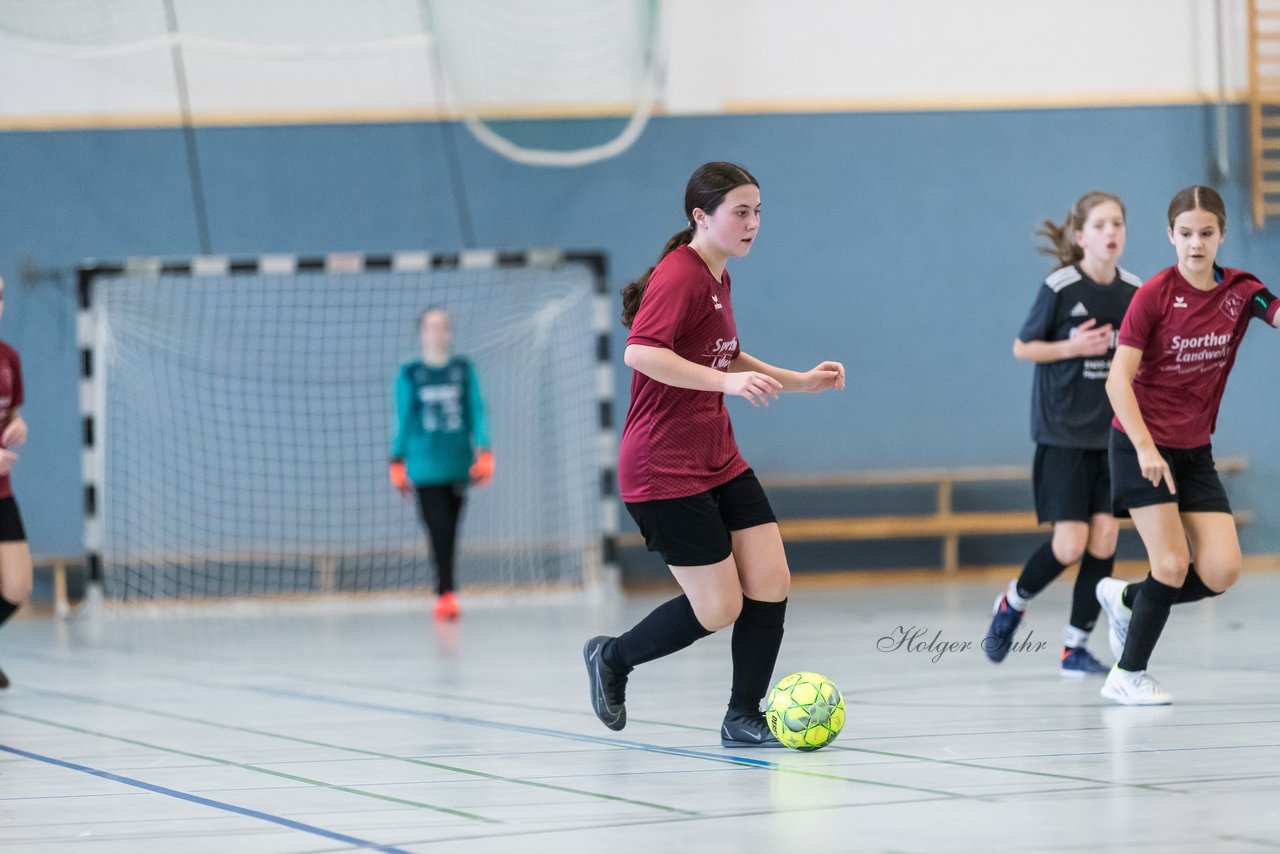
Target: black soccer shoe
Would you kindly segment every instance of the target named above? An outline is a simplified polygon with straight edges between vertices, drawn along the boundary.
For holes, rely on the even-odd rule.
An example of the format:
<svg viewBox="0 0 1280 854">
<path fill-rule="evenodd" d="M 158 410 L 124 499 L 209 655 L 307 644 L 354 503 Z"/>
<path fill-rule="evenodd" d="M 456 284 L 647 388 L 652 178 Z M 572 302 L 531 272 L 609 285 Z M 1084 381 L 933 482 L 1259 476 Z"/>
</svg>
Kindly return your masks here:
<svg viewBox="0 0 1280 854">
<path fill-rule="evenodd" d="M 606 643 L 614 638 L 607 636 L 596 636 L 585 643 L 583 650 L 583 654 L 588 674 L 591 703 L 595 713 L 604 725 L 614 731 L 622 730 L 626 726 L 625 692 L 627 674 L 618 672 L 603 660 L 602 650 Z"/>
<path fill-rule="evenodd" d="M 771 732 L 762 712 L 742 712 L 729 708 L 721 728 L 721 745 L 726 748 L 779 748 L 784 746 Z"/>
<path fill-rule="evenodd" d="M 6 674 L 0 669 L 0 690 L 6 689 L 10 687 L 10 682 Z"/>
<path fill-rule="evenodd" d="M 1009 603 L 1005 594 L 1001 594 L 997 598 L 993 607 L 993 617 L 987 633 L 980 645 L 990 661 L 998 664 L 1006 658 L 1010 650 L 1013 637 L 1023 618 L 1025 612 L 1014 609 Z"/>
</svg>

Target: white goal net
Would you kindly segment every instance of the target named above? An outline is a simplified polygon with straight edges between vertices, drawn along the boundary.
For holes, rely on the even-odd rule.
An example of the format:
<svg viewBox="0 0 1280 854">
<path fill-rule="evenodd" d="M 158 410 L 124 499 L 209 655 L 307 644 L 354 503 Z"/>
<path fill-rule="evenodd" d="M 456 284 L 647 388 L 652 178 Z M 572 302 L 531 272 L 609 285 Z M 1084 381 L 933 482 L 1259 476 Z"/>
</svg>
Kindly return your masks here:
<svg viewBox="0 0 1280 854">
<path fill-rule="evenodd" d="M 240 261 L 217 258 L 86 266 L 81 272 L 87 546 L 109 597 L 130 600 L 172 600 L 427 588 L 433 582 L 425 536 L 414 506 L 391 488 L 387 475 L 393 380 L 400 364 L 418 355 L 417 317 L 426 306 L 443 307 L 455 318 L 455 351 L 473 360 L 486 404 L 498 472 L 490 486 L 470 489 L 460 535 L 457 575 L 460 588 L 522 589 L 584 585 L 599 573 L 611 510 L 612 445 L 607 416 L 612 395 L 601 257 L 482 253 L 455 255 L 280 257 Z"/>
</svg>

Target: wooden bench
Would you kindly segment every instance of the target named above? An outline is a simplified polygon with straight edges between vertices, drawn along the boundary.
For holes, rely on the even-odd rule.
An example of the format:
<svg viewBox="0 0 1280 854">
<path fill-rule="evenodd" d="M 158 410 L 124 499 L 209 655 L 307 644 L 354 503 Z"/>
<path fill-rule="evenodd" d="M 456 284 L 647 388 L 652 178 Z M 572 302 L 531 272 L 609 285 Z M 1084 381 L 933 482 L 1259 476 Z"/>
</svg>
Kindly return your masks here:
<svg viewBox="0 0 1280 854">
<path fill-rule="evenodd" d="M 956 512 L 953 508 L 954 487 L 959 484 L 1026 482 L 1030 495 L 1031 466 L 999 466 L 869 471 L 810 475 L 792 475 L 761 478 L 767 490 L 811 490 L 889 486 L 933 485 L 935 497 L 934 512 L 925 514 L 781 519 L 778 524 L 785 542 L 841 540 L 940 539 L 942 543 L 941 569 L 948 574 L 958 571 L 960 537 L 968 536 L 1029 534 L 1048 529 L 1037 521 L 1034 510 Z M 1246 468 L 1246 461 L 1237 457 L 1217 460 L 1218 471 L 1223 474 L 1237 474 Z M 643 546 L 643 538 L 630 532 L 616 538 L 619 546 Z M 1253 519 L 1251 514 L 1236 511 L 1237 524 L 1246 524 Z M 1131 527 L 1131 520 L 1121 522 L 1123 527 Z"/>
</svg>

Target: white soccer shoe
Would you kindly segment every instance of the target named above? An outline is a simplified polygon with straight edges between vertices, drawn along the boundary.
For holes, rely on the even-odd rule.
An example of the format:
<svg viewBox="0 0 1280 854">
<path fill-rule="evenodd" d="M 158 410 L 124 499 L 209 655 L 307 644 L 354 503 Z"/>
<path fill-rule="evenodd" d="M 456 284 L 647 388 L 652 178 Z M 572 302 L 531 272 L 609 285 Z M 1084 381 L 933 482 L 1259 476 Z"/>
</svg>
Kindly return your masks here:
<svg viewBox="0 0 1280 854">
<path fill-rule="evenodd" d="M 1157 681 L 1145 671 L 1129 672 L 1115 666 L 1111 670 L 1100 692 L 1101 696 L 1124 705 L 1170 705 L 1173 701 L 1172 696 L 1162 689 Z"/>
<path fill-rule="evenodd" d="M 1132 615 L 1131 609 L 1123 604 L 1122 594 L 1128 582 L 1112 578 L 1103 578 L 1095 586 L 1095 597 L 1107 615 L 1109 627 L 1108 632 L 1109 645 L 1114 658 L 1118 662 L 1123 654 Z"/>
</svg>

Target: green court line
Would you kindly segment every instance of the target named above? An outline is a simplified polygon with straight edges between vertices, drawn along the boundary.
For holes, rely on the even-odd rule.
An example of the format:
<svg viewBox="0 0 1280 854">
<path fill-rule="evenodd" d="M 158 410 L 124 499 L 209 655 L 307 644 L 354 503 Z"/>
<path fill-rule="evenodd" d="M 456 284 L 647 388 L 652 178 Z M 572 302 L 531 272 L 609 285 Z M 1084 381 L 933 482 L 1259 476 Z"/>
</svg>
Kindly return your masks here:
<svg viewBox="0 0 1280 854">
<path fill-rule="evenodd" d="M 431 699 L 460 700 L 468 701 L 472 699 L 471 695 L 439 691 L 431 691 L 346 679 L 335 679 L 326 675 L 326 680 L 330 685 L 377 690 Z M 574 715 L 588 721 L 596 720 L 594 713 L 585 709 L 568 709 L 559 706 L 543 705 L 512 700 L 505 703 L 507 707 L 518 709 Z M 150 673 L 152 677 L 168 679 L 218 690 L 225 690 L 228 685 L 191 677 L 187 674 L 167 673 Z M 719 732 L 708 728 L 662 719 L 653 719 L 630 717 L 630 722 L 658 725 L 681 730 L 703 732 Z M 78 661 L 70 661 L 49 655 L 42 649 L 18 647 L 23 650 L 25 656 L 42 660 L 63 666 L 69 665 L 92 669 Z M 133 650 L 102 643 L 97 649 L 129 656 L 148 654 L 166 661 L 169 656 L 158 656 L 146 650 Z M 256 670 L 257 674 L 293 680 L 297 678 L 297 673 L 279 670 Z M 207 656 L 204 660 L 222 664 L 225 660 Z"/>
<path fill-rule="evenodd" d="M 331 743 L 161 711 L 64 692 L 27 688 L 31 692 L 129 711 L 188 723 L 192 723 L 230 731 L 241 732 L 280 740 L 352 753 L 357 755 L 392 760 L 494 781 L 527 786 L 663 811 L 668 813 L 697 816 L 698 812 L 690 810 L 598 792 L 485 772 L 431 761 Z"/>
<path fill-rule="evenodd" d="M 772 762 L 743 757 L 714 755 L 703 752 L 679 748 L 664 748 L 611 738 L 575 737 L 571 734 L 557 731 L 545 731 L 545 733 L 574 740 L 609 744 L 626 748 L 646 750 L 680 756 L 707 759 L 737 766 L 766 767 L 771 771 L 840 782 L 856 783 L 913 792 L 950 799 L 969 799 L 975 797 L 959 793 L 902 784 L 891 783 L 785 766 Z M 199 686 L 215 690 L 226 690 L 228 686 L 192 678 L 185 674 L 151 674 L 158 678 Z M 306 741 L 289 736 L 267 733 L 226 725 L 174 716 L 180 720 L 223 727 L 290 740 Z M 618 798 L 619 801 L 668 811 L 675 814 L 699 815 L 694 811 L 681 810 L 661 805 Z M 39 689 L 27 688 L 34 693 L 42 693 L 111 706 L 120 705 L 111 702 L 92 699 L 85 700 L 75 695 Z M 393 756 L 393 758 L 466 774 L 471 772 L 467 770 L 434 764 L 426 761 Z M 428 694 L 373 684 L 365 686 L 393 693 L 432 697 Z M 353 705 L 349 702 L 326 697 L 285 692 L 283 696 L 299 696 L 326 702 Z M 558 788 L 552 784 L 547 784 L 513 778 L 494 777 L 494 779 L 535 786 Z M 398 707 L 379 707 L 386 711 L 422 716 L 432 714 Z M 579 790 L 566 789 L 575 793 L 613 800 L 613 796 Z M 314 742 L 318 746 L 330 747 L 360 753 L 359 749 Z M 711 732 L 706 728 L 680 725 L 682 729 L 705 732 Z M 122 654 L 129 653 L 114 647 L 109 647 L 112 651 Z M 292 675 L 275 672 L 279 676 L 295 679 Z M 164 713 L 141 710 L 147 713 L 168 716 Z M 977 800 L 986 800 L 986 796 L 976 796 Z"/>
<path fill-rule="evenodd" d="M 850 751 L 933 764 L 949 765 L 963 768 L 992 771 L 1068 781 L 1088 783 L 1113 788 L 1130 788 L 1169 793 L 1177 791 L 1160 785 L 1116 782 L 1094 778 L 998 766 L 959 760 L 951 760 L 857 747 L 846 747 L 844 751 Z M 1037 758 L 1033 756 L 1023 758 Z"/>
<path fill-rule="evenodd" d="M 858 752 L 923 763 L 950 765 L 976 770 L 992 771 L 1077 782 L 1116 788 L 1127 788 L 1163 792 L 1176 791 L 1167 787 L 1151 784 L 1131 784 L 1100 779 L 996 766 L 958 760 L 950 760 L 844 745 L 834 744 L 830 746 L 840 752 Z M 772 762 L 740 761 L 733 757 L 725 757 L 723 761 L 733 764 L 749 764 L 754 767 L 766 766 L 770 770 L 786 773 L 844 782 L 851 782 L 900 789 L 951 798 L 987 800 L 990 796 L 972 796 L 949 791 L 889 783 L 778 765 Z M 364 685 L 371 688 L 414 696 L 433 697 L 431 693 L 405 690 L 386 686 Z M 193 680 L 184 675 L 178 676 L 163 677 L 202 685 L 206 687 L 222 690 L 227 686 Z M 669 752 L 674 755 L 691 756 L 695 755 L 710 758 L 709 755 L 682 749 L 670 749 L 659 752 Z M 417 762 L 446 770 L 453 770 L 462 773 L 471 773 L 466 770 L 431 764 L 421 760 L 406 759 L 401 757 L 389 757 L 403 759 L 403 761 Z M 649 807 L 681 813 L 689 812 L 654 804 L 642 804 Z M 507 779 L 512 782 L 523 782 L 529 785 L 539 785 L 553 787 L 553 784 L 542 784 L 531 781 L 519 781 L 495 776 L 494 779 Z M 300 694 L 314 699 L 333 702 L 333 698 Z M 314 742 L 316 746 L 333 747 L 337 749 L 347 749 L 340 746 Z M 681 726 L 682 729 L 709 731 L 704 728 L 687 726 Z M 256 733 L 269 736 L 289 739 L 293 738 L 269 733 Z M 223 725 L 191 719 L 195 722 L 218 726 Z M 595 794 L 594 796 L 608 799 L 612 796 Z M 618 740 L 619 745 L 627 745 L 622 740 Z M 661 720 L 654 723 L 669 723 Z M 352 752 L 361 752 L 352 747 Z M 593 794 L 579 791 L 578 794 Z M 648 747 L 636 745 L 642 749 Z M 359 686 L 363 683 L 352 683 Z M 246 732 L 257 732 L 245 729 Z M 43 692 L 56 694 L 59 692 Z"/>
<path fill-rule="evenodd" d="M 1254 837 L 1241 836 L 1237 835 L 1224 834 L 1217 837 L 1222 840 L 1232 842 L 1243 842 L 1273 848 L 1280 849 L 1280 841 L 1269 839 L 1261 839 Z"/>
<path fill-rule="evenodd" d="M 894 806 L 910 806 L 955 800 L 953 796 L 916 798 L 858 803 L 841 803 L 754 810 L 710 813 L 697 817 L 681 817 L 665 820 L 650 819 L 498 831 L 482 835 L 476 834 L 445 836 L 428 839 L 401 841 L 399 845 L 420 845 L 475 841 L 490 842 L 506 838 L 518 838 L 585 831 L 607 831 L 649 827 L 661 823 L 667 825 L 692 822 L 732 821 L 745 818 L 796 815 L 844 810 L 876 809 Z M 904 850 L 882 849 L 883 854 L 913 854 Z"/>
<path fill-rule="evenodd" d="M 0 715 L 16 718 L 43 725 L 68 731 L 92 736 L 229 767 L 234 767 L 261 774 L 394 804 L 429 810 L 490 824 L 502 824 L 499 820 L 488 818 L 460 810 L 384 795 L 355 788 L 304 777 L 249 764 L 163 746 L 143 741 L 96 731 L 7 710 L 0 709 Z"/>
<path fill-rule="evenodd" d="M 987 800 L 986 796 L 972 796 L 942 790 L 799 769 L 769 760 L 726 753 L 712 753 L 702 750 L 653 744 L 615 737 L 595 736 L 535 726 L 505 723 L 474 717 L 467 717 L 406 707 L 349 700 L 338 697 L 280 689 L 246 686 L 245 690 L 256 691 L 272 695 L 442 721 L 453 724 L 525 733 L 540 736 L 702 760 L 769 771 L 913 792 L 956 799 Z"/>
<path fill-rule="evenodd" d="M 471 724 L 494 726 L 559 737 L 613 744 L 629 748 L 743 764 L 778 772 L 899 789 L 959 799 L 990 800 L 992 795 L 968 795 L 950 791 L 891 783 L 784 766 L 772 761 L 728 756 L 722 757 L 704 752 L 679 748 L 670 748 L 611 738 L 581 736 L 559 731 L 495 724 L 491 722 L 471 720 Z M 1083 783 L 1110 788 L 1133 789 L 1163 792 L 1176 792 L 1177 790 L 1151 784 L 1139 784 L 1013 768 L 956 760 L 950 760 L 856 747 L 851 747 L 844 750 L 924 763 L 956 766 L 969 769 L 990 771 Z M 326 702 L 453 720 L 453 716 L 400 708 L 347 701 L 336 698 L 300 692 L 273 691 L 266 692 Z M 456 720 L 461 724 L 469 721 Z"/>
<path fill-rule="evenodd" d="M 471 700 L 471 695 L 399 687 L 384 684 L 328 678 L 329 685 L 377 690 L 430 699 L 461 700 Z M 518 701 L 508 701 L 503 704 L 510 708 L 554 713 L 561 715 L 567 714 L 583 718 L 585 722 L 598 720 L 593 712 L 585 709 L 567 709 L 562 706 L 542 705 Z M 694 732 L 718 732 L 718 730 L 702 726 L 692 725 L 664 719 L 651 719 L 636 717 L 628 715 L 628 722 L 663 726 L 676 729 Z M 258 671 L 263 674 L 277 676 L 282 678 L 297 679 L 297 674 L 278 671 Z"/>
</svg>

